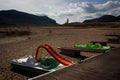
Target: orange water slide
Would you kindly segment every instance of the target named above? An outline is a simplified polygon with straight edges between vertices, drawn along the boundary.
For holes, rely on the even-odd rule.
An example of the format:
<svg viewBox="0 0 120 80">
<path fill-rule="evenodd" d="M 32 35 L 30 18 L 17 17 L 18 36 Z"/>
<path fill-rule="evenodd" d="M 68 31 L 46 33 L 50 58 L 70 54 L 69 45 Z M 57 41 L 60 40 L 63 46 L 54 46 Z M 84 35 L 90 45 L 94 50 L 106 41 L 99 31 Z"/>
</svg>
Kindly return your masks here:
<svg viewBox="0 0 120 80">
<path fill-rule="evenodd" d="M 57 61 L 60 62 L 61 64 L 63 64 L 63 65 L 71 65 L 72 63 L 71 61 L 67 60 L 59 55 L 55 50 L 53 50 L 53 48 L 49 45 L 46 44 L 44 46 L 40 46 L 37 48 L 36 55 L 35 55 L 35 58 L 36 60 L 39 60 L 40 57 L 42 53 L 42 49 L 44 49 L 47 50 L 48 53 L 49 53 L 51 56 L 54 57 Z M 39 49 L 41 49 L 40 51 L 41 51 L 40 53 L 39 53 Z M 39 54 L 38 54 L 39 53 Z"/>
</svg>

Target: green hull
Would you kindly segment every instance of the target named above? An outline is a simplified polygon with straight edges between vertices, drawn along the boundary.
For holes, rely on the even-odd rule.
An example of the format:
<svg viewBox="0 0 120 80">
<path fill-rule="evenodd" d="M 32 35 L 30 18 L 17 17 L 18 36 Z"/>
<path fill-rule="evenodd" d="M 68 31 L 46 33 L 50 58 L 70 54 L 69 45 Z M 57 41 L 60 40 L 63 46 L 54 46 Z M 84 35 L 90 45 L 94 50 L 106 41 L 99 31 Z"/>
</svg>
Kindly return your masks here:
<svg viewBox="0 0 120 80">
<path fill-rule="evenodd" d="M 92 43 L 89 43 L 85 44 L 75 44 L 74 47 L 77 48 L 85 48 L 92 49 L 105 50 L 110 50 L 111 49 L 110 46 L 103 46 L 99 43 L 94 44 Z"/>
</svg>

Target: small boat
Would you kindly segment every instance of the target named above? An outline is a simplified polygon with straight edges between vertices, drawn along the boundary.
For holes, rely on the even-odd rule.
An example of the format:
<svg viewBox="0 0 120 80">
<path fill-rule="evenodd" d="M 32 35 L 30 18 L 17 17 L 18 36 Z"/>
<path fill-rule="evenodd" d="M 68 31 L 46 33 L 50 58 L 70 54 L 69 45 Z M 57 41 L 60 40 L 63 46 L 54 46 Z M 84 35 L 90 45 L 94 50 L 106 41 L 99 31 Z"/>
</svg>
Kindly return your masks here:
<svg viewBox="0 0 120 80">
<path fill-rule="evenodd" d="M 70 65 L 73 63 L 70 61 L 65 59 L 58 54 L 53 50 L 51 46 L 47 45 L 43 45 L 45 46 L 39 46 L 37 49 L 35 56 L 28 55 L 23 57 L 19 59 L 13 59 L 11 62 L 12 68 L 14 68 L 24 71 L 35 73 L 40 74 L 48 72 L 56 71 L 57 70 L 65 67 L 66 66 Z M 43 49 L 47 50 L 48 53 L 51 54 L 51 57 L 47 57 L 41 58 L 42 52 Z"/>
<path fill-rule="evenodd" d="M 13 59 L 11 62 L 12 68 L 13 68 L 25 71 L 34 73 L 39 74 L 45 73 L 48 72 L 55 71 L 61 68 L 64 68 L 65 66 L 61 64 L 57 64 L 57 65 L 55 63 L 53 64 L 57 66 L 51 67 L 53 68 L 48 69 L 48 65 L 50 68 L 50 66 L 47 62 L 47 65 L 44 65 L 40 63 L 44 61 L 38 62 L 36 62 L 35 58 L 33 56 L 29 55 L 26 56 L 25 56 L 19 59 Z M 54 58 L 50 58 L 48 59 L 53 59 L 54 61 Z"/>
<path fill-rule="evenodd" d="M 86 48 L 90 49 L 103 50 L 110 50 L 112 48 L 109 46 L 103 46 L 99 43 L 94 43 L 96 44 L 91 43 L 87 43 L 85 44 L 75 44 L 74 47 L 77 48 Z"/>
</svg>

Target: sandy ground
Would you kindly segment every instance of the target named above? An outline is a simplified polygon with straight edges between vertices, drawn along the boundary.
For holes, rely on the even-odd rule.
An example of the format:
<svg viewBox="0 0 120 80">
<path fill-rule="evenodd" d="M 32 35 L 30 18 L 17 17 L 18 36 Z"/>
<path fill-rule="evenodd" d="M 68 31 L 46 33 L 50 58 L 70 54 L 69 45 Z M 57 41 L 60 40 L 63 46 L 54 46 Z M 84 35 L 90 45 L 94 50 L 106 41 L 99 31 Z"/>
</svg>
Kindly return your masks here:
<svg viewBox="0 0 120 80">
<path fill-rule="evenodd" d="M 31 77 L 29 77 L 22 74 L 16 73 L 18 72 L 11 71 L 10 61 L 15 58 L 19 58 L 24 56 L 27 55 L 34 55 L 36 51 L 37 46 L 47 44 L 51 45 L 57 52 L 61 52 L 56 48 L 60 46 L 63 47 L 70 47 L 74 46 L 75 43 L 87 43 L 91 41 L 107 41 L 108 36 L 104 36 L 107 34 L 110 34 L 115 32 L 118 33 L 120 32 L 120 28 L 114 28 L 116 29 L 108 28 L 89 28 L 85 29 L 70 27 L 52 27 L 48 28 L 50 27 L 43 28 L 45 27 L 37 28 L 39 27 L 32 27 L 22 28 L 18 27 L 16 28 L 0 28 L 0 31 L 20 30 L 24 30 L 32 32 L 32 34 L 31 35 L 19 36 L 10 36 L 0 37 L 0 80 L 26 80 Z M 108 44 L 119 48 L 120 44 Z"/>
</svg>

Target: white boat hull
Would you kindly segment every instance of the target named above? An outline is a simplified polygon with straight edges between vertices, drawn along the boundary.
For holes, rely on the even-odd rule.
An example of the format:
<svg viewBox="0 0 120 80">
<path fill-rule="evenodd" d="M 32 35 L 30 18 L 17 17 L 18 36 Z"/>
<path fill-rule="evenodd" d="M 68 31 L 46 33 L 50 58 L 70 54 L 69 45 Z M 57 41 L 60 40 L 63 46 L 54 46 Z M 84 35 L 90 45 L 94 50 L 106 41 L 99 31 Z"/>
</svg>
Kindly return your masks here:
<svg viewBox="0 0 120 80">
<path fill-rule="evenodd" d="M 12 67 L 17 69 L 29 72 L 40 74 L 44 73 L 49 72 L 55 71 L 61 68 L 64 68 L 65 66 L 61 64 L 59 64 L 56 68 L 48 70 L 44 68 L 44 66 L 37 62 L 36 61 L 34 58 L 34 56 L 33 58 L 30 54 L 29 56 L 26 56 L 22 58 L 18 59 L 13 59 L 11 62 Z"/>
</svg>

